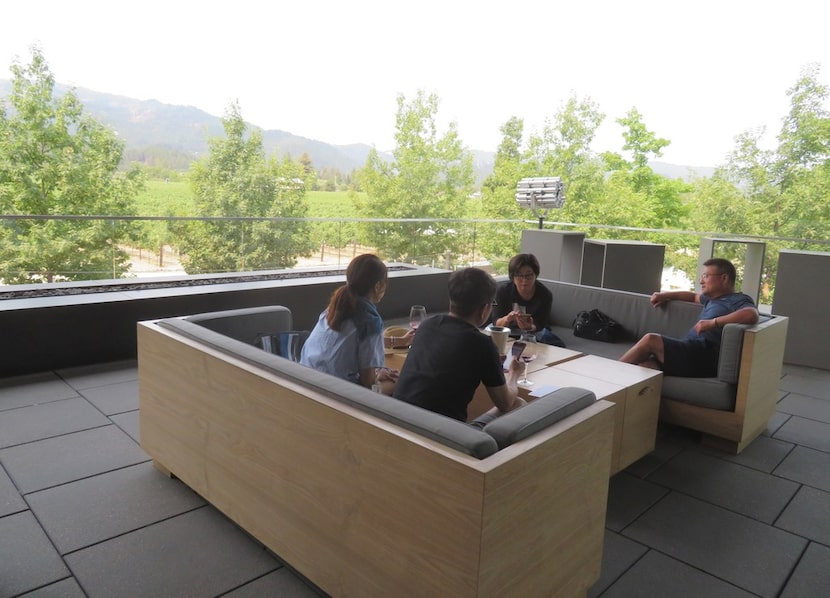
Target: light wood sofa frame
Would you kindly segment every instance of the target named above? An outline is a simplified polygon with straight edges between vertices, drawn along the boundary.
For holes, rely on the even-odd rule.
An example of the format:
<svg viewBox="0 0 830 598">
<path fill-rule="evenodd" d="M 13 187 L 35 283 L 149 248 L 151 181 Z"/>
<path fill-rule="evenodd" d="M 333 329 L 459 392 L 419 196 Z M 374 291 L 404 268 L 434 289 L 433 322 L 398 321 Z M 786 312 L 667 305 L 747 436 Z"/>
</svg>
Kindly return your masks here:
<svg viewBox="0 0 830 598">
<path fill-rule="evenodd" d="M 766 429 L 767 423 L 774 413 L 777 400 L 788 326 L 788 317 L 764 315 L 759 323 L 745 328 L 741 345 L 737 379 L 733 386 L 735 397 L 734 409 L 717 409 L 680 401 L 669 393 L 685 380 L 664 376 L 660 412 L 661 421 L 701 431 L 703 443 L 731 453 L 739 453 L 756 437 Z M 613 359 L 618 358 L 642 335 L 651 332 L 682 338 L 698 318 L 701 308 L 699 304 L 675 301 L 656 309 L 651 304 L 649 295 L 548 280 L 540 280 L 554 293 L 551 314 L 552 330 L 564 340 L 568 348 Z M 623 325 L 628 335 L 627 340 L 611 344 L 575 337 L 572 333 L 572 323 L 578 311 L 598 308 Z M 705 394 L 705 384 L 710 381 L 713 391 L 722 381 L 714 379 L 699 379 Z M 728 359 L 723 351 L 720 360 Z"/>
<path fill-rule="evenodd" d="M 778 395 L 788 323 L 788 317 L 775 317 L 744 329 L 734 410 L 720 410 L 703 407 L 664 396 L 661 401 L 660 419 L 665 422 L 690 428 L 702 432 L 702 443 L 736 454 L 739 453 L 767 428 L 768 422 L 775 412 Z"/>
<path fill-rule="evenodd" d="M 602 400 L 481 460 L 380 419 L 318 391 L 265 370 L 149 321 L 138 324 L 141 445 L 159 469 L 179 478 L 323 590 L 334 596 L 583 596 L 600 575 L 613 426 L 613 405 Z"/>
</svg>

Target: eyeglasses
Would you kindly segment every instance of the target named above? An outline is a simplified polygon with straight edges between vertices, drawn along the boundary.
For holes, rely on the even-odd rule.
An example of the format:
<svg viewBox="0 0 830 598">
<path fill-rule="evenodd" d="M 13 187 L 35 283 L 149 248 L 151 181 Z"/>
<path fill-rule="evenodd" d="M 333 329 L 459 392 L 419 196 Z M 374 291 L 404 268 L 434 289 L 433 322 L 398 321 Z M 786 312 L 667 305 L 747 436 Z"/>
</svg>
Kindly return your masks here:
<svg viewBox="0 0 830 598">
<path fill-rule="evenodd" d="M 725 274 L 720 272 L 714 273 L 708 273 L 704 272 L 701 276 L 703 277 L 701 278 L 708 278 L 716 276 L 722 276 Z"/>
<path fill-rule="evenodd" d="M 524 274 L 515 274 L 513 278 L 517 279 L 528 280 L 532 280 L 536 277 L 536 273 L 528 273 Z"/>
</svg>

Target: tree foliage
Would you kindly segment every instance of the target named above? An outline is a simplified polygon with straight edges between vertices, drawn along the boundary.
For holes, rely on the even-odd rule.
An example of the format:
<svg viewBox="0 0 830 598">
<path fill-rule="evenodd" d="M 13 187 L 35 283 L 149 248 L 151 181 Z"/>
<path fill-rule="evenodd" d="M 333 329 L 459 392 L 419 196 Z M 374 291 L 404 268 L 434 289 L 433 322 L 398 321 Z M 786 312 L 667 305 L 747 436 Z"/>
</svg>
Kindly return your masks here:
<svg viewBox="0 0 830 598">
<path fill-rule="evenodd" d="M 371 150 L 359 179 L 366 196 L 355 196 L 355 204 L 364 216 L 375 218 L 411 218 L 440 219 L 461 218 L 465 215 L 459 212 L 472 189 L 473 179 L 472 156 L 463 146 L 458 136 L 456 124 L 451 122 L 446 133 L 439 134 L 437 125 L 438 97 L 419 91 L 414 99 L 408 102 L 403 95 L 398 95 L 395 134 L 396 145 L 391 163 L 383 160 L 375 149 Z M 391 260 L 415 261 L 426 252 L 433 254 L 441 254 L 452 245 L 453 228 L 442 222 L 419 222 L 415 223 L 383 223 L 367 225 L 366 232 L 368 243 L 376 247 L 384 258 Z"/>
<path fill-rule="evenodd" d="M 57 100 L 54 96 L 54 78 L 41 51 L 33 47 L 30 64 L 24 66 L 15 60 L 11 66 L 13 77 L 9 105 L 0 105 L 0 212 L 10 214 L 41 215 L 126 215 L 132 213 L 134 197 L 141 185 L 141 177 L 136 169 L 124 173 L 117 171 L 124 147 L 113 132 L 84 113 L 83 106 L 72 90 Z M 128 257 L 117 245 L 128 233 L 126 226 L 105 220 L 76 221 L 70 220 L 14 220 L 0 230 L 0 278 L 7 283 L 95 279 L 120 276 L 128 269 Z"/>
<path fill-rule="evenodd" d="M 775 148 L 765 148 L 763 142 L 765 129 L 750 129 L 739 134 L 727 162 L 716 174 L 712 182 L 698 181 L 695 192 L 695 205 L 709 209 L 693 209 L 694 222 L 701 229 L 760 236 L 770 236 L 808 240 L 830 238 L 830 134 L 830 114 L 827 109 L 828 87 L 818 82 L 819 70 L 818 65 L 810 65 L 804 69 L 797 81 L 787 92 L 790 97 L 790 111 L 783 119 Z M 763 276 L 767 285 L 773 288 L 779 244 L 770 242 L 767 247 Z M 803 248 L 812 248 L 806 243 Z"/>
<path fill-rule="evenodd" d="M 296 256 L 309 254 L 312 248 L 309 238 L 307 224 L 295 219 L 305 217 L 307 210 L 304 176 L 306 172 L 302 163 L 265 157 L 261 134 L 257 129 L 247 134 L 247 127 L 236 104 L 232 104 L 222 120 L 225 132 L 225 138 L 217 137 L 209 140 L 209 155 L 192 166 L 190 178 L 195 197 L 198 215 L 211 218 L 236 217 L 288 218 L 284 221 L 226 220 L 199 221 L 189 225 L 180 243 L 187 273 L 219 272 L 291 267 L 296 264 Z"/>
</svg>

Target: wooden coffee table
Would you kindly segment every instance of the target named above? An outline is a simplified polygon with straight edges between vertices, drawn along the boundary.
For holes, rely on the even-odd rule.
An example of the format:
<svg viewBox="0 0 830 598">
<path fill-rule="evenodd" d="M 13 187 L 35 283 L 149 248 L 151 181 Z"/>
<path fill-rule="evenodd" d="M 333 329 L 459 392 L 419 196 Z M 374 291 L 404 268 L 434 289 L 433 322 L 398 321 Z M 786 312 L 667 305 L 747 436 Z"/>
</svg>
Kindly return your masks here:
<svg viewBox="0 0 830 598">
<path fill-rule="evenodd" d="M 529 374 L 528 378 L 536 384 L 530 389 L 520 388 L 520 395 L 525 399 L 532 391 L 548 385 L 559 387 L 570 386 L 585 388 L 594 392 L 598 399 L 609 400 L 617 405 L 615 417 L 615 433 L 612 455 L 611 474 L 616 473 L 654 450 L 662 384 L 662 372 L 592 355 L 585 355 Z"/>
</svg>

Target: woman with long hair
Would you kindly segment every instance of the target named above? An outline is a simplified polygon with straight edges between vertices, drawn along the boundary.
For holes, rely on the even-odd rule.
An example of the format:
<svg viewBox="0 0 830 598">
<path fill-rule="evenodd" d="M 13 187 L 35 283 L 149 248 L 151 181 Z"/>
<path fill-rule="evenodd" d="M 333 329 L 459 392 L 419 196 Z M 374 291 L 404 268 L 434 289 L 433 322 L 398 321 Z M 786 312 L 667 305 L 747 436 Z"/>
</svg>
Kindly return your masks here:
<svg viewBox="0 0 830 598">
<path fill-rule="evenodd" d="M 327 309 L 321 313 L 317 323 L 303 347 L 300 362 L 304 365 L 368 387 L 381 382 L 385 393 L 391 394 L 392 386 L 397 377 L 397 372 L 384 367 L 383 321 L 376 308 L 376 304 L 382 300 L 387 287 L 387 267 L 375 254 L 363 254 L 353 259 L 346 269 L 346 284 L 335 290 L 330 299 Z"/>
</svg>

